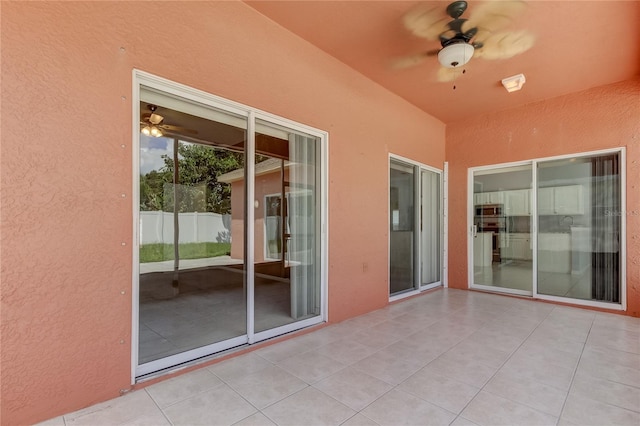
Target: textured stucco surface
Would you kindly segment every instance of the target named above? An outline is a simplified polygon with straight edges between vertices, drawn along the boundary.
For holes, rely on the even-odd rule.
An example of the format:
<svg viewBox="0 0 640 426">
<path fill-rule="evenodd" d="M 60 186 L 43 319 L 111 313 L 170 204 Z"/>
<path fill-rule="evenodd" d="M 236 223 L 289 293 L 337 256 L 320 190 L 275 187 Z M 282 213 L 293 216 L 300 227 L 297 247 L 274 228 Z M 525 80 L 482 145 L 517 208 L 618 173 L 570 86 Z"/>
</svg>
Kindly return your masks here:
<svg viewBox="0 0 640 426">
<path fill-rule="evenodd" d="M 246 5 L 234 2 L 160 2 L 151 7 L 145 2 L 2 2 L 2 145 L 1 150 L 2 349 L 2 424 L 32 423 L 111 398 L 130 386 L 132 253 L 132 124 L 132 68 L 136 68 L 328 131 L 330 135 L 329 182 L 329 316 L 335 322 L 385 305 L 388 299 L 387 206 L 389 151 L 440 168 L 444 159 L 444 125 L 258 14 Z"/>
<path fill-rule="evenodd" d="M 469 167 L 502 163 L 621 147 L 626 147 L 627 197 L 627 265 L 627 314 L 640 317 L 640 215 L 636 212 L 640 211 L 640 80 L 636 79 L 544 101 L 489 116 L 483 116 L 447 125 L 446 156 L 450 166 L 450 192 L 449 247 L 450 253 L 458 253 L 449 257 L 449 274 L 450 286 L 456 288 L 468 288 L 466 207 L 467 197 L 467 171 Z"/>
</svg>

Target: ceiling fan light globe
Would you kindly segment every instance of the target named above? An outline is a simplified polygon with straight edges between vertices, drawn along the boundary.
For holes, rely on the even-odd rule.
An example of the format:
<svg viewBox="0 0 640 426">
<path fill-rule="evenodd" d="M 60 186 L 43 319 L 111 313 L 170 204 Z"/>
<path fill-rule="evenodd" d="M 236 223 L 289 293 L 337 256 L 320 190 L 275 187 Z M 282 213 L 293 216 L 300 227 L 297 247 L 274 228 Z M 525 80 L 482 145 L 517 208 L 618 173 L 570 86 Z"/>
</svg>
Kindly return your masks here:
<svg viewBox="0 0 640 426">
<path fill-rule="evenodd" d="M 151 136 L 155 137 L 159 137 L 163 136 L 161 130 L 154 126 L 154 127 L 151 128 L 150 132 Z"/>
<path fill-rule="evenodd" d="M 458 42 L 460 43 L 449 44 L 438 52 L 438 60 L 443 67 L 450 68 L 456 68 L 464 65 L 473 57 L 474 51 L 474 46 L 464 42 Z"/>
<path fill-rule="evenodd" d="M 141 133 L 142 133 L 147 136 L 150 136 L 151 134 L 151 130 L 149 126 L 144 126 L 146 127 L 142 128 Z"/>
</svg>

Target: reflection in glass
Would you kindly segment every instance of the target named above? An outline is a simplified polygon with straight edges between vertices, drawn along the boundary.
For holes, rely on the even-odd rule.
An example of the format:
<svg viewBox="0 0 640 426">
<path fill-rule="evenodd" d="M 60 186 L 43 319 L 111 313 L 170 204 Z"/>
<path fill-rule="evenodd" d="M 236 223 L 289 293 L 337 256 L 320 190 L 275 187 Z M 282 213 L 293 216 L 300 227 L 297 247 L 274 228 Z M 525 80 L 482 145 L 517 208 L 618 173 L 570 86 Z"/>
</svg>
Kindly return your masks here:
<svg viewBox="0 0 640 426">
<path fill-rule="evenodd" d="M 421 259 L 421 284 L 424 285 L 435 283 L 440 281 L 441 262 L 440 259 L 441 252 L 440 229 L 440 175 L 436 172 L 425 170 L 421 170 L 421 214 L 420 223 L 421 231 L 420 235 Z"/>
<path fill-rule="evenodd" d="M 246 122 L 241 118 L 178 98 L 143 89 L 141 93 L 141 131 L 148 125 L 152 113 L 158 115 L 152 119 L 164 135 L 159 137 L 140 135 L 140 207 L 139 348 L 139 365 L 246 334 L 246 313 L 244 261 L 242 238 L 237 240 L 233 232 L 244 227 L 242 220 L 232 221 L 235 211 L 244 211 L 244 205 L 232 202 L 232 187 L 220 177 L 244 167 L 244 146 L 246 139 Z M 205 118 L 215 113 L 216 120 Z"/>
<path fill-rule="evenodd" d="M 415 204 L 414 177 L 414 167 L 392 160 L 390 164 L 390 204 L 389 208 L 390 226 L 390 295 L 396 294 L 413 289 L 415 285 L 414 280 L 414 238 L 415 218 L 414 214 Z"/>
<path fill-rule="evenodd" d="M 620 303 L 620 283 L 621 191 L 619 153 L 605 155 L 541 162 L 538 166 L 538 213 L 539 217 L 538 246 L 538 293 L 571 298 Z"/>
<path fill-rule="evenodd" d="M 255 182 L 255 331 L 259 332 L 320 315 L 320 258 L 319 151 L 319 139 L 293 130 L 257 120 Z"/>
<path fill-rule="evenodd" d="M 474 222 L 473 249 L 474 284 L 494 287 L 496 290 L 520 294 L 532 294 L 533 272 L 532 240 L 531 235 L 531 195 L 532 175 L 530 166 L 517 166 L 474 172 Z"/>
</svg>

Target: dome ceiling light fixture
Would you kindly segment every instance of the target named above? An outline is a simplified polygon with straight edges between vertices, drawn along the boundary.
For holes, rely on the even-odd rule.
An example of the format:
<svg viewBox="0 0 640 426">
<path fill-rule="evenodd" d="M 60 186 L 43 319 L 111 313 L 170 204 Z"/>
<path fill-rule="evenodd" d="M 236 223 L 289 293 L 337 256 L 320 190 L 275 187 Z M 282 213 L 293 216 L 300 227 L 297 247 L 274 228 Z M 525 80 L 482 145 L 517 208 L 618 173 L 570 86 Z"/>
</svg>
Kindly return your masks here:
<svg viewBox="0 0 640 426">
<path fill-rule="evenodd" d="M 474 46 L 463 41 L 456 41 L 446 46 L 438 52 L 438 60 L 443 67 L 450 68 L 454 68 L 464 66 L 473 56 L 475 50 Z"/>
</svg>

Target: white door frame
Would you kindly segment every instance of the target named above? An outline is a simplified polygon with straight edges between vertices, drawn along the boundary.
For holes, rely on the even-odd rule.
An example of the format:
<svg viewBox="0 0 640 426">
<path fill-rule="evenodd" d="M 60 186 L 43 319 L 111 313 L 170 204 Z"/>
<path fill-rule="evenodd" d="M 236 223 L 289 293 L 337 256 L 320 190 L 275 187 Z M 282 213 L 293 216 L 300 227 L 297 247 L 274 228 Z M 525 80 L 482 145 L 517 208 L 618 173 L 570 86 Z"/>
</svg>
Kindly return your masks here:
<svg viewBox="0 0 640 426">
<path fill-rule="evenodd" d="M 178 83 L 151 74 L 134 68 L 132 72 L 132 169 L 133 173 L 132 184 L 133 229 L 132 242 L 132 275 L 131 384 L 135 383 L 138 377 L 168 368 L 227 349 L 256 342 L 323 322 L 328 320 L 328 181 L 328 152 L 329 136 L 327 132 L 245 105 Z M 321 168 L 318 197 L 321 204 L 319 221 L 320 235 L 320 314 L 314 317 L 257 333 L 254 330 L 254 284 L 253 280 L 254 264 L 254 249 L 255 213 L 253 208 L 249 208 L 245 217 L 247 238 L 245 268 L 248 279 L 247 292 L 247 334 L 230 339 L 194 349 L 144 364 L 138 366 L 139 314 L 139 269 L 140 217 L 139 210 L 140 134 L 138 125 L 140 114 L 140 86 L 148 87 L 242 117 L 247 120 L 247 141 L 246 158 L 253 158 L 255 153 L 255 132 L 256 120 L 260 120 L 319 138 L 320 142 L 320 162 Z M 247 200 L 255 200 L 255 180 L 246 178 Z M 253 161 L 247 161 L 247 174 L 252 178 L 255 174 L 255 165 Z"/>
<path fill-rule="evenodd" d="M 547 295 L 538 293 L 537 285 L 538 279 L 537 275 L 538 263 L 537 249 L 538 245 L 538 218 L 536 189 L 538 185 L 536 172 L 538 163 L 559 160 L 610 154 L 620 154 L 621 212 L 626 212 L 626 191 L 627 187 L 626 174 L 626 147 L 608 149 L 537 158 L 531 160 L 474 167 L 468 169 L 467 198 L 467 250 L 468 288 L 492 292 L 518 294 L 517 290 L 506 290 L 501 288 L 474 284 L 474 261 L 473 257 L 474 219 L 474 188 L 473 184 L 475 171 L 488 171 L 502 168 L 526 165 L 531 165 L 532 181 L 532 188 L 530 200 L 532 213 L 531 218 L 532 223 L 531 232 L 533 256 L 532 291 L 531 297 L 538 299 L 562 303 L 619 311 L 626 311 L 627 307 L 626 294 L 627 290 L 626 279 L 626 241 L 627 237 L 626 226 L 626 214 L 621 214 L 620 269 L 620 303 L 616 304 L 605 302 Z"/>
<path fill-rule="evenodd" d="M 439 224 L 440 226 L 440 280 L 436 282 L 425 285 L 421 285 L 421 269 L 418 262 L 414 262 L 414 286 L 412 290 L 408 290 L 399 294 L 389 296 L 389 301 L 391 302 L 415 295 L 427 290 L 446 285 L 445 265 L 446 257 L 446 252 L 444 247 L 446 234 L 446 227 L 448 224 L 446 214 L 448 210 L 445 203 L 445 194 L 448 193 L 447 181 L 444 179 L 445 171 L 390 152 L 387 164 L 387 175 L 388 181 L 387 188 L 390 188 L 390 165 L 392 160 L 403 162 L 410 166 L 418 168 L 418 175 L 413 177 L 415 182 L 421 183 L 421 171 L 427 171 L 434 172 L 440 176 L 440 191 L 439 198 L 441 215 Z M 414 210 L 414 229 L 419 230 L 420 211 L 421 203 L 415 203 Z M 421 260 L 421 244 L 416 244 L 416 252 L 413 259 Z M 390 254 L 388 251 L 387 281 L 390 287 Z M 387 227 L 391 219 L 388 207 L 390 202 L 390 194 L 387 190 L 388 203 L 387 201 Z M 420 195 L 420 184 L 414 188 L 414 193 Z M 387 246 L 390 250 L 390 242 L 391 236 L 389 232 Z M 445 170 L 449 164 L 445 162 Z"/>
</svg>

